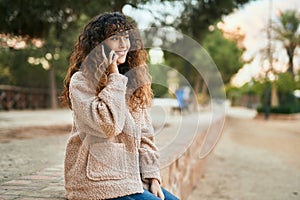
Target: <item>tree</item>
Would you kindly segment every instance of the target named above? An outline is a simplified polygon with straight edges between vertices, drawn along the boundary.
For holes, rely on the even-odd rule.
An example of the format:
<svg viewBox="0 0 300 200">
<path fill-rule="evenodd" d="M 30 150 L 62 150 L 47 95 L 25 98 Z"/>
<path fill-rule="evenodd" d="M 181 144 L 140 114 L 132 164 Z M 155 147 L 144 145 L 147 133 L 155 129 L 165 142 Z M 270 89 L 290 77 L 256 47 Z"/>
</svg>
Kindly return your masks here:
<svg viewBox="0 0 300 200">
<path fill-rule="evenodd" d="M 0 28 L 0 32 L 11 35 L 11 37 L 17 36 L 21 36 L 25 39 L 30 40 L 34 38 L 40 38 L 44 43 L 44 48 L 48 53 L 55 54 L 55 51 L 61 51 L 63 47 L 63 36 L 64 32 L 71 28 L 78 16 L 74 11 L 77 5 L 71 1 L 60 1 L 56 0 L 52 1 L 47 0 L 43 1 L 39 1 L 29 0 L 30 1 L 19 0 L 12 3 L 6 0 L 0 0 L 0 17 L 1 21 Z M 51 101 L 52 108 L 57 108 L 57 103 L 55 77 L 55 67 L 50 63 L 49 68 L 49 82 Z"/>
<path fill-rule="evenodd" d="M 239 49 L 237 46 L 236 42 L 226 39 L 221 31 L 217 29 L 216 29 L 211 32 L 207 34 L 203 42 L 203 46 L 208 52 L 216 64 L 222 76 L 223 80 L 225 84 L 229 83 L 232 76 L 237 73 L 239 69 L 243 66 L 244 62 L 241 60 L 242 52 L 243 54 L 243 49 Z"/>
<path fill-rule="evenodd" d="M 123 6 L 128 3 L 136 7 L 138 3 L 144 3 L 148 1 L 144 0 L 133 0 L 129 1 L 123 0 L 107 0 L 99 2 L 98 0 L 92 0 L 78 1 L 66 0 L 62 1 L 58 0 L 44 0 L 40 1 L 32 0 L 17 0 L 12 3 L 10 0 L 0 0 L 0 33 L 4 33 L 8 37 L 23 37 L 21 38 L 29 44 L 33 39 L 37 38 L 43 41 L 43 47 L 38 49 L 29 45 L 25 48 L 16 50 L 13 46 L 8 49 L 14 49 L 14 50 L 6 53 L 16 55 L 16 51 L 24 51 L 23 55 L 28 54 L 30 52 L 35 55 L 44 54 L 39 56 L 42 56 L 44 60 L 46 53 L 49 58 L 54 57 L 54 55 L 58 55 L 60 62 L 54 59 L 47 59 L 49 66 L 49 91 L 51 98 L 51 102 L 52 108 L 57 108 L 56 77 L 62 73 L 57 73 L 62 67 L 65 72 L 66 70 L 64 66 L 63 68 L 61 63 L 66 64 L 65 60 L 67 56 L 64 52 L 70 52 L 79 29 L 92 17 L 104 11 L 122 11 Z M 28 65 L 27 60 L 16 58 L 23 62 L 22 66 Z M 7 66 L 4 66 L 2 71 L 6 72 L 7 76 L 9 71 Z M 1 54 L 5 53 L 4 49 Z"/>
<path fill-rule="evenodd" d="M 32 45 L 32 49 L 25 48 L 17 51 L 27 51 L 43 57 L 49 53 L 53 56 L 59 54 L 59 60 L 49 59 L 49 73 L 52 98 L 52 106 L 56 108 L 57 99 L 55 93 L 56 86 L 52 83 L 55 83 L 54 78 L 62 77 L 62 72 L 57 71 L 65 71 L 66 59 L 68 55 L 66 52 L 71 52 L 72 47 L 79 30 L 90 18 L 104 11 L 121 11 L 125 4 L 129 4 L 137 9 L 142 5 L 152 0 L 102 0 L 101 3 L 97 0 L 90 0 L 78 1 L 66 0 L 62 1 L 58 0 L 45 0 L 41 1 L 31 0 L 17 0 L 12 3 L 10 0 L 0 0 L 0 33 L 4 33 L 12 37 L 20 36 L 28 43 L 37 38 L 43 42 L 42 48 L 38 49 Z M 182 2 L 184 6 L 185 10 L 177 20 L 174 26 L 198 41 L 201 41 L 207 31 L 208 26 L 220 19 L 222 15 L 230 13 L 234 9 L 248 1 L 249 0 L 202 0 L 196 1 L 190 0 Z M 0 70 L 8 74 L 7 65 Z M 160 0 L 162 2 L 167 0 Z"/>
<path fill-rule="evenodd" d="M 293 76 L 294 74 L 294 69 L 293 60 L 295 52 L 295 50 L 300 44 L 300 34 L 298 30 L 300 25 L 300 13 L 295 10 L 288 10 L 280 14 L 279 19 L 279 23 L 274 26 L 273 29 L 274 30 L 276 35 L 275 38 L 276 39 L 282 42 L 283 42 L 284 48 L 285 48 L 289 59 L 288 68 L 288 72 L 290 72 Z"/>
<path fill-rule="evenodd" d="M 210 33 L 208 28 L 220 21 L 223 15 L 229 14 L 230 12 L 248 2 L 250 0 L 199 0 L 197 1 L 189 0 L 183 2 L 184 10 L 175 22 L 174 25 L 175 27 L 185 34 L 191 37 L 202 45 L 207 35 Z M 199 74 L 195 74 L 190 71 L 186 72 L 191 74 L 188 76 L 191 78 L 194 85 L 194 90 L 197 94 L 199 92 L 202 87 L 201 92 L 204 96 L 207 92 L 206 87 L 203 78 Z M 166 60 L 174 59 L 172 58 L 167 53 Z M 189 51 L 193 51 L 193 49 L 189 49 Z M 225 68 L 223 68 L 223 72 L 225 72 Z M 229 79 L 226 76 L 226 81 Z M 224 73 L 224 78 L 226 75 Z M 225 57 L 222 58 L 225 59 Z"/>
<path fill-rule="evenodd" d="M 189 0 L 184 2 L 184 10 L 182 14 L 179 18 L 179 22 L 177 26 L 182 32 L 192 37 L 199 42 L 202 42 L 209 30 L 209 26 L 214 24 L 221 19 L 221 17 L 230 13 L 235 9 L 241 6 L 250 1 L 251 0 L 199 0 L 197 1 Z"/>
</svg>

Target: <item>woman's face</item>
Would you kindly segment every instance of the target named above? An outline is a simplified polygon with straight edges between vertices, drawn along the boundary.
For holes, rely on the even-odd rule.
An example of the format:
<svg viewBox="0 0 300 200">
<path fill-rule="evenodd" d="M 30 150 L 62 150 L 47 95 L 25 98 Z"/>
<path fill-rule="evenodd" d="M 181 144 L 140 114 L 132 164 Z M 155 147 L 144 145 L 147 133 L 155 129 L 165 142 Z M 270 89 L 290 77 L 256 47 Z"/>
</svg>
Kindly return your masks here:
<svg viewBox="0 0 300 200">
<path fill-rule="evenodd" d="M 118 54 L 118 57 L 117 64 L 121 64 L 125 62 L 127 54 L 130 48 L 130 43 L 129 34 L 127 31 L 119 34 L 113 35 L 107 39 L 105 41 L 106 46 L 109 48 L 109 53 L 112 49 L 117 56 Z"/>
</svg>

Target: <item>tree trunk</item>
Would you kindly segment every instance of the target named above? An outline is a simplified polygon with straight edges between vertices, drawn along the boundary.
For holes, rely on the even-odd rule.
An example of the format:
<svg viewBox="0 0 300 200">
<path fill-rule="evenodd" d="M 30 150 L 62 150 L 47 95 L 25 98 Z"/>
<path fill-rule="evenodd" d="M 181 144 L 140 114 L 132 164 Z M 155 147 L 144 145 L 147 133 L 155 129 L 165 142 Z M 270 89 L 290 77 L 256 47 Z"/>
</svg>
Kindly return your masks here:
<svg viewBox="0 0 300 200">
<path fill-rule="evenodd" d="M 57 100 L 57 93 L 55 77 L 55 71 L 54 67 L 50 64 L 49 73 L 49 85 L 50 85 L 49 89 L 51 104 L 51 108 L 53 109 L 57 109 L 58 105 Z"/>
<path fill-rule="evenodd" d="M 208 103 L 207 99 L 208 100 L 207 90 L 208 90 L 206 83 L 203 81 L 201 92 L 202 100 L 202 104 L 207 104 Z"/>
<path fill-rule="evenodd" d="M 288 47 L 286 48 L 289 60 L 289 65 L 288 72 L 292 74 L 294 77 L 293 60 L 295 47 Z"/>
<path fill-rule="evenodd" d="M 279 106 L 279 103 L 277 90 L 276 86 L 273 82 L 272 84 L 271 95 L 271 105 L 272 107 L 276 107 Z"/>
<path fill-rule="evenodd" d="M 114 1 L 114 4 L 112 6 L 114 11 L 118 11 L 118 12 L 122 13 L 122 9 L 124 6 L 125 4 L 126 6 L 126 1 L 122 0 L 117 0 L 119 1 Z"/>
<path fill-rule="evenodd" d="M 199 110 L 198 105 L 198 97 L 197 99 L 200 90 L 201 78 L 200 74 L 198 74 L 195 80 L 194 89 L 194 93 L 193 97 L 194 96 L 192 100 L 192 108 L 194 111 L 198 111 Z"/>
</svg>

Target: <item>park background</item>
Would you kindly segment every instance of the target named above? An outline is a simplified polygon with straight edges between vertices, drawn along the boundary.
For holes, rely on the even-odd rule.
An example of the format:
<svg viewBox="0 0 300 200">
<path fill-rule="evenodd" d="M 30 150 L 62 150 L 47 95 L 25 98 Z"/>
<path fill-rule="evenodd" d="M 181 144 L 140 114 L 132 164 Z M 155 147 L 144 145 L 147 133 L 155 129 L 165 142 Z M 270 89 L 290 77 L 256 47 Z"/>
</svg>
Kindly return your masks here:
<svg viewBox="0 0 300 200">
<path fill-rule="evenodd" d="M 0 0 L 0 40 L 1 44 L 0 59 L 0 108 L 3 119 L 10 113 L 20 110 L 63 109 L 58 98 L 63 88 L 63 82 L 68 66 L 68 59 L 79 33 L 90 18 L 105 11 L 119 11 L 131 17 L 141 29 L 150 27 L 167 28 L 184 34 L 196 41 L 205 49 L 216 65 L 222 77 L 226 94 L 226 104 L 228 108 L 224 132 L 236 139 L 240 146 L 235 148 L 253 148 L 254 153 L 235 154 L 226 148 L 233 145 L 231 140 L 224 136 L 216 150 L 216 154 L 208 168 L 206 179 L 216 176 L 214 180 L 198 184 L 208 190 L 197 192 L 195 199 L 205 196 L 209 199 L 231 199 L 239 197 L 245 199 L 265 199 L 261 195 L 269 195 L 266 199 L 275 199 L 275 195 L 253 186 L 251 176 L 259 171 L 260 167 L 256 165 L 254 172 L 235 176 L 236 171 L 228 171 L 234 174 L 223 174 L 216 169 L 227 167 L 243 171 L 247 166 L 236 166 L 233 160 L 243 161 L 243 155 L 254 159 L 250 162 L 266 162 L 261 166 L 277 164 L 278 176 L 269 173 L 267 177 L 275 177 L 280 184 L 276 184 L 272 181 L 261 181 L 271 189 L 277 188 L 279 192 L 287 194 L 290 199 L 299 197 L 300 182 L 292 178 L 291 172 L 299 173 L 299 163 L 290 160 L 297 160 L 299 133 L 299 119 L 300 105 L 299 101 L 300 81 L 299 74 L 300 64 L 299 51 L 300 37 L 300 5 L 299 1 L 264 0 L 182 1 L 136 0 L 130 1 L 96 0 L 74 1 L 13 1 Z M 194 101 L 198 107 L 190 106 L 190 112 L 203 112 L 210 109 L 212 101 L 205 78 L 194 71 L 190 63 L 179 56 L 163 50 L 157 44 L 155 48 L 149 49 L 149 69 L 155 82 L 166 81 L 161 85 L 153 84 L 155 98 L 176 99 L 176 90 L 182 88 L 184 81 L 170 73 L 166 75 L 159 71 L 159 65 L 169 66 L 187 79 L 196 95 Z M 13 133 L 1 128 L 3 141 L 11 141 Z M 243 178 L 248 181 L 234 189 L 227 186 Z M 269 150 L 273 156 L 274 150 L 279 151 L 270 163 L 265 161 Z M 289 171 L 277 159 L 286 161 L 294 169 Z M 173 43 L 166 38 L 161 38 L 161 41 Z M 291 188 L 285 186 L 292 181 Z M 8 177 L 2 180 L 7 181 L 12 178 Z M 180 37 L 175 41 L 180 44 Z M 260 153 L 260 148 L 267 152 Z M 246 194 L 239 194 L 242 190 Z M 222 179 L 222 175 L 227 179 Z"/>
<path fill-rule="evenodd" d="M 13 2 L 3 0 L 0 5 L 1 13 L 1 50 L 0 65 L 1 97 L 1 110 L 37 108 L 56 108 L 60 106 L 58 98 L 63 87 L 63 82 L 68 66 L 68 60 L 78 36 L 83 26 L 91 18 L 102 12 L 116 10 L 124 13 L 133 18 L 140 29 L 152 27 L 169 29 L 180 32 L 190 37 L 202 46 L 210 56 L 221 74 L 225 87 L 227 98 L 234 105 L 241 105 L 256 108 L 261 112 L 295 113 L 299 111 L 299 62 L 299 10 L 299 2 L 290 0 L 290 3 L 279 1 L 179 1 L 78 1 L 47 1 L 23 3 L 23 1 Z M 170 77 L 164 78 L 158 67 L 151 67 L 151 65 L 163 64 L 169 66 L 177 71 L 187 79 L 196 95 L 198 103 L 203 105 L 209 103 L 209 92 L 207 88 L 209 81 L 202 77 L 187 60 L 159 48 L 162 42 L 171 44 L 175 38 L 168 36 L 160 36 L 155 42 L 157 47 L 148 49 L 150 54 L 149 67 L 154 79 L 165 79 L 163 86 L 153 84 L 155 97 L 174 97 L 174 88 L 182 86 L 179 78 Z M 179 37 L 175 43 L 180 43 Z"/>
</svg>

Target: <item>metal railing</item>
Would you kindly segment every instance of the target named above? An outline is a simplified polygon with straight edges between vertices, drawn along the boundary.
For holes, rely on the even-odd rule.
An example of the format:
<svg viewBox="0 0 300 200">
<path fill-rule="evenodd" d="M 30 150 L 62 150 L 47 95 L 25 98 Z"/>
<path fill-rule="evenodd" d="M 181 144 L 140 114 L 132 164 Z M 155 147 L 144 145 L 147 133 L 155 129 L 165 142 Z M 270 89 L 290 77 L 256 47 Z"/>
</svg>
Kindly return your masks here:
<svg viewBox="0 0 300 200">
<path fill-rule="evenodd" d="M 0 85 L 0 110 L 10 110 L 15 109 L 19 110 L 28 109 L 35 109 L 50 108 L 50 100 L 49 91 L 48 89 L 26 88 L 14 86 L 6 85 Z"/>
</svg>

